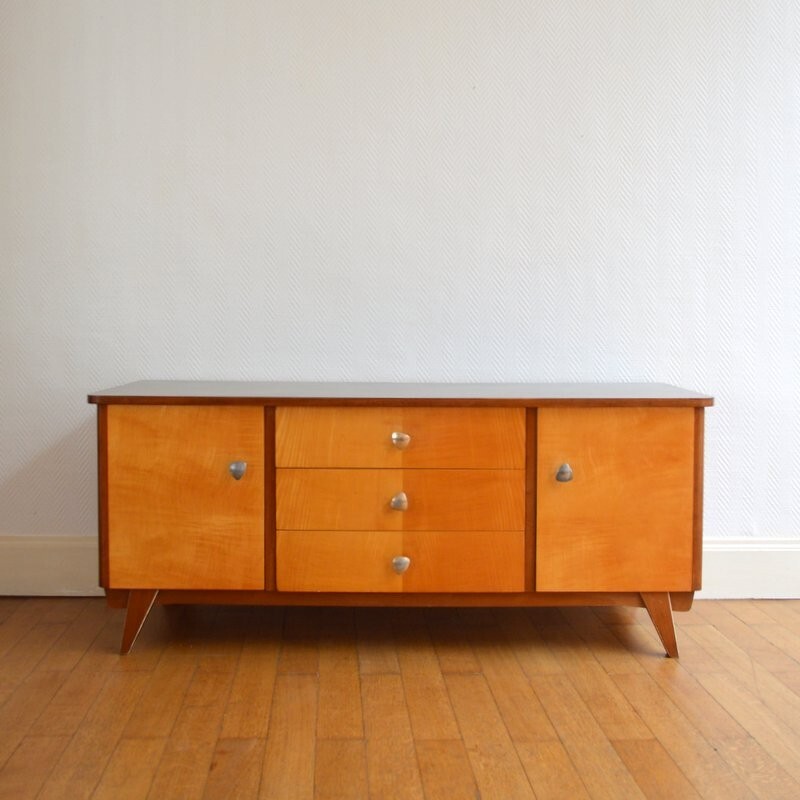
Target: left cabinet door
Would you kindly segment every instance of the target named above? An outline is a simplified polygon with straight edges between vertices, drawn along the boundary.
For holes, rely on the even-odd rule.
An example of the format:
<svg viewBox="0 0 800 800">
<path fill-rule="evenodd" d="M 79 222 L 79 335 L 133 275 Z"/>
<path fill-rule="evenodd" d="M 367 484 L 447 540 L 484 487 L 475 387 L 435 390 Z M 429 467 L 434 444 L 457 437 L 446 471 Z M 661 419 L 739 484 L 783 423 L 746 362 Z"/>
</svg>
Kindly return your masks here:
<svg viewBox="0 0 800 800">
<path fill-rule="evenodd" d="M 264 408 L 247 406 L 108 405 L 106 425 L 106 489 L 107 549 L 109 588 L 210 589 L 264 589 Z"/>
</svg>

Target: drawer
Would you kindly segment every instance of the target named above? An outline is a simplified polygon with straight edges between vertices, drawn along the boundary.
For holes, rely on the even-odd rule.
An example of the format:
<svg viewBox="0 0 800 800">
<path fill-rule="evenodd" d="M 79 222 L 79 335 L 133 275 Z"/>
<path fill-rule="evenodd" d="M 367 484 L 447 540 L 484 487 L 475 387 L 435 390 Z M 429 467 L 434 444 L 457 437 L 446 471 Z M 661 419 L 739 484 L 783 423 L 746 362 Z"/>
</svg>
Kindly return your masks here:
<svg viewBox="0 0 800 800">
<path fill-rule="evenodd" d="M 279 531 L 277 535 L 277 587 L 280 592 L 304 592 L 516 592 L 524 590 L 524 532 L 454 531 L 425 532 L 345 531 Z M 396 574 L 391 562 L 398 556 L 406 556 L 410 562 L 404 574 Z"/>
<path fill-rule="evenodd" d="M 277 469 L 277 528 L 288 530 L 380 530 L 384 531 L 477 530 L 523 530 L 525 515 L 525 482 L 523 470 L 506 470 L 294 469 Z M 401 492 L 406 494 L 408 510 L 394 510 L 389 502 Z"/>
<path fill-rule="evenodd" d="M 474 469 L 507 468 L 523 469 L 525 465 L 525 410 L 520 408 L 336 407 L 279 407 L 276 411 L 276 463 L 278 467 L 355 467 L 470 468 Z M 405 446 L 403 441 L 392 442 L 392 433 L 410 436 Z"/>
</svg>

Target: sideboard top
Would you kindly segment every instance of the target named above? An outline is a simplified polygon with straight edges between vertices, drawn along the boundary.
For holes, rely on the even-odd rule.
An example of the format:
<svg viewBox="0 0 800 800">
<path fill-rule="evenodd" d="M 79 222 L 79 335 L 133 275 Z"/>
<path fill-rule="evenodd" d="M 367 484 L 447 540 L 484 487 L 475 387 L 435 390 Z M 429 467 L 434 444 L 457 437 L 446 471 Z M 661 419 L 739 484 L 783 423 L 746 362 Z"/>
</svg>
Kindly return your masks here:
<svg viewBox="0 0 800 800">
<path fill-rule="evenodd" d="M 713 397 L 666 384 L 654 383 L 379 383 L 189 381 L 140 381 L 95 392 L 88 396 L 89 403 L 104 404 L 208 404 L 321 405 L 451 405 L 538 406 L 570 405 L 713 406 Z"/>
</svg>

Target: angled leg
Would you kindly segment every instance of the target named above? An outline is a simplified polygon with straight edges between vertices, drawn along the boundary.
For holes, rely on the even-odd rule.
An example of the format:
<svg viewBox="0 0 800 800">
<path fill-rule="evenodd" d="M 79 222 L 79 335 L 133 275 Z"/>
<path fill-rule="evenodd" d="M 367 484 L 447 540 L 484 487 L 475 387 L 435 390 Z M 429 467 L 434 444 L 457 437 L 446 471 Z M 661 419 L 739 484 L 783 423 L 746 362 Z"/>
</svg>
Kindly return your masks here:
<svg viewBox="0 0 800 800">
<path fill-rule="evenodd" d="M 129 594 L 124 628 L 120 653 L 124 655 L 130 651 L 158 594 L 158 590 L 147 589 L 145 590 L 131 590 Z"/>
<path fill-rule="evenodd" d="M 678 658 L 678 651 L 669 593 L 663 592 L 643 593 L 641 596 L 653 624 L 669 657 Z"/>
</svg>

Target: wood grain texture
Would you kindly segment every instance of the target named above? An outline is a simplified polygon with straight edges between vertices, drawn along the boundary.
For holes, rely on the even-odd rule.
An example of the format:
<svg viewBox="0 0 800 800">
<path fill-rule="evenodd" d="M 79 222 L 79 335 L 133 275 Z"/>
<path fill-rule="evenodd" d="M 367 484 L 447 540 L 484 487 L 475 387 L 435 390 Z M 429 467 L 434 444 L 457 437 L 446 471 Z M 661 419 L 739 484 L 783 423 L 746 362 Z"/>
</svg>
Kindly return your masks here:
<svg viewBox="0 0 800 800">
<path fill-rule="evenodd" d="M 403 575 L 403 589 L 407 592 L 516 592 L 524 590 L 524 534 L 522 530 L 498 532 L 471 531 L 407 532 L 403 533 L 403 554 L 411 558 L 411 566 Z"/>
<path fill-rule="evenodd" d="M 92 796 L 93 800 L 140 800 L 146 796 L 163 753 L 166 743 L 166 738 L 150 736 L 146 738 L 121 738 L 105 770 L 98 786 Z"/>
<path fill-rule="evenodd" d="M 278 589 L 283 592 L 518 592 L 524 589 L 524 532 L 443 531 L 433 532 L 337 531 L 284 531 L 278 530 Z M 392 561 L 397 555 L 411 558 L 411 566 L 400 576 L 392 569 Z"/>
<path fill-rule="evenodd" d="M 275 569 L 276 523 L 276 516 L 275 445 L 275 407 L 265 407 L 263 424 L 264 438 L 264 536 L 263 558 L 264 562 L 264 588 L 268 590 L 274 589 L 276 584 Z"/>
<path fill-rule="evenodd" d="M 525 411 L 521 408 L 417 408 L 279 407 L 276 414 L 276 454 L 278 467 L 397 468 L 458 468 L 485 469 L 494 468 L 524 468 Z M 406 449 L 398 449 L 391 443 L 392 432 L 403 432 L 412 437 Z"/>
<path fill-rule="evenodd" d="M 262 800 L 311 799 L 314 795 L 314 774 L 313 765 L 316 759 L 316 738 L 315 734 L 318 690 L 315 675 L 280 675 L 276 681 L 273 705 L 258 797 Z"/>
<path fill-rule="evenodd" d="M 690 409 L 656 409 L 652 408 L 556 409 L 539 409 L 538 443 L 536 587 L 540 591 L 670 591 L 687 591 L 692 589 L 694 473 L 694 412 Z M 559 483 L 554 476 L 563 463 L 571 465 L 575 477 L 569 482 Z"/>
<path fill-rule="evenodd" d="M 698 590 L 702 589 L 703 522 L 704 459 L 704 408 L 695 408 L 694 413 L 694 485 L 692 526 L 693 524 L 693 554 L 692 577 L 692 590 Z"/>
<path fill-rule="evenodd" d="M 382 798 L 386 800 L 423 800 L 424 796 L 409 717 L 405 701 L 403 683 L 399 674 L 368 674 L 362 676 L 361 681 L 369 788 L 369 797 Z"/>
<path fill-rule="evenodd" d="M 341 740 L 320 738 L 317 742 L 315 762 L 314 785 L 314 800 L 362 800 L 369 797 L 366 761 L 366 751 L 365 742 L 361 739 L 345 739 Z"/>
<path fill-rule="evenodd" d="M 138 590 L 130 590 L 121 646 L 121 654 L 127 654 L 135 641 L 156 599 L 158 591 L 154 589 Z"/>
<path fill-rule="evenodd" d="M 535 798 L 534 794 L 486 679 L 482 674 L 461 674 L 449 673 L 445 678 L 451 700 L 474 775 L 481 797 L 498 798 Z"/>
<path fill-rule="evenodd" d="M 698 601 L 691 612 L 675 616 L 686 644 L 681 661 L 663 658 L 644 609 L 556 610 L 303 609 L 293 620 L 277 609 L 187 609 L 180 624 L 164 628 L 160 638 L 141 636 L 137 655 L 122 659 L 114 652 L 123 620 L 109 613 L 109 630 L 83 642 L 83 658 L 71 656 L 58 671 L 40 654 L 58 649 L 62 624 L 76 613 L 69 599 L 15 600 L 1 625 L 39 629 L 36 636 L 16 636 L 8 654 L 34 671 L 11 689 L 0 709 L 0 798 L 53 797 L 209 798 L 230 797 L 364 797 L 489 798 L 701 797 L 710 800 L 794 800 L 800 796 L 800 731 L 798 727 L 797 607 L 790 602 Z M 319 660 L 288 659 L 302 674 L 277 674 L 272 691 L 276 656 L 310 636 L 319 647 Z M 608 635 L 625 644 L 625 659 L 608 659 Z M 102 598 L 85 601 L 95 619 L 107 613 Z M 153 623 L 166 612 L 155 608 Z"/>
<path fill-rule="evenodd" d="M 117 406 L 108 409 L 108 505 L 110 585 L 116 588 L 140 588 L 255 589 L 264 587 L 264 415 L 261 407 L 159 407 Z M 247 460 L 247 472 L 241 480 L 234 480 L 227 470 L 230 462 Z"/>
<path fill-rule="evenodd" d="M 402 532 L 333 531 L 277 531 L 277 585 L 280 592 L 310 591 L 315 592 L 402 592 L 403 578 L 392 570 L 391 563 L 394 557 L 403 553 Z"/>
<path fill-rule="evenodd" d="M 417 740 L 416 749 L 422 782 L 427 800 L 453 800 L 453 798 L 477 798 L 481 796 L 476 785 L 465 746 L 462 740 L 435 740 Z"/>
<path fill-rule="evenodd" d="M 538 414 L 535 409 L 526 409 L 525 473 L 525 591 L 535 591 L 536 550 L 536 510 L 537 466 Z"/>
<path fill-rule="evenodd" d="M 107 424 L 108 408 L 104 406 L 98 406 L 97 413 L 97 464 L 98 486 L 98 530 L 99 586 L 104 587 L 109 587 L 109 554 L 108 487 L 108 439 Z"/>
<path fill-rule="evenodd" d="M 368 593 L 346 592 L 337 593 L 305 592 L 286 593 L 282 592 L 207 590 L 203 591 L 181 590 L 161 590 L 158 596 L 158 603 L 162 605 L 187 604 L 221 604 L 283 606 L 413 606 L 450 607 L 463 606 L 486 607 L 630 606 L 638 607 L 643 606 L 640 594 L 635 592 L 613 593 L 573 592 L 528 593 L 524 592 L 490 592 L 456 593 L 451 592 L 383 593 L 372 595 Z"/>
<path fill-rule="evenodd" d="M 393 531 L 466 530 L 523 530 L 525 521 L 525 474 L 523 470 L 329 469 L 277 469 L 277 529 L 282 530 L 376 530 Z M 401 511 L 390 508 L 390 499 L 402 490 L 408 497 L 408 510 Z"/>
<path fill-rule="evenodd" d="M 669 594 L 665 592 L 643 593 L 642 598 L 651 620 L 668 655 L 673 658 L 678 658 L 678 650 Z"/>
</svg>

